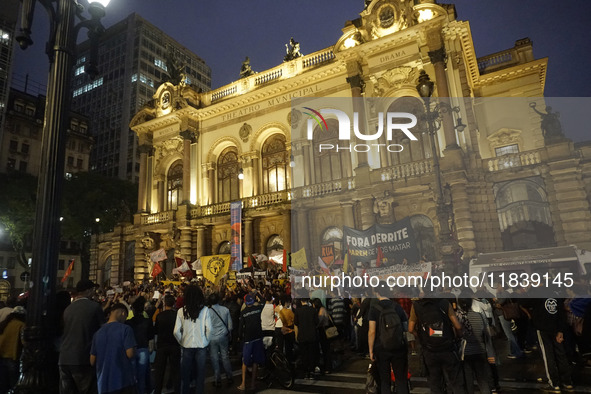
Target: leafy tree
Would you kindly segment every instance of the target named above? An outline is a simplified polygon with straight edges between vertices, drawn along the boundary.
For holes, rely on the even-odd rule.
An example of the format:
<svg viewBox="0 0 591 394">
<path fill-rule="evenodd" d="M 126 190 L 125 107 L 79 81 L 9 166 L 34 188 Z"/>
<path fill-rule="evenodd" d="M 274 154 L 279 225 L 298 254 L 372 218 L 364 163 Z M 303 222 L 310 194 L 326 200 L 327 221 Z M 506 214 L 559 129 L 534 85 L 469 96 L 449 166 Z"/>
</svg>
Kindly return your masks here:
<svg viewBox="0 0 591 394">
<path fill-rule="evenodd" d="M 25 268 L 28 268 L 28 264 L 25 251 L 31 247 L 35 210 L 37 178 L 26 174 L 18 173 L 11 173 L 7 174 L 0 174 L 0 217 L 0 227 L 3 231 L 1 237 L 7 237 L 17 255 L 17 262 Z"/>
<path fill-rule="evenodd" d="M 77 173 L 69 180 L 64 181 L 62 207 L 61 240 L 77 241 L 81 246 L 80 250 L 83 268 L 86 273 L 89 266 L 89 256 L 90 238 L 92 234 L 110 232 L 119 222 L 132 222 L 131 212 L 137 212 L 137 186 L 130 182 L 114 178 L 110 178 L 94 173 Z M 4 228 L 17 255 L 17 262 L 28 269 L 27 259 L 25 253 L 31 249 L 35 212 L 37 178 L 21 173 L 0 174 L 0 225 Z M 98 223 L 95 218 L 101 219 Z"/>
</svg>

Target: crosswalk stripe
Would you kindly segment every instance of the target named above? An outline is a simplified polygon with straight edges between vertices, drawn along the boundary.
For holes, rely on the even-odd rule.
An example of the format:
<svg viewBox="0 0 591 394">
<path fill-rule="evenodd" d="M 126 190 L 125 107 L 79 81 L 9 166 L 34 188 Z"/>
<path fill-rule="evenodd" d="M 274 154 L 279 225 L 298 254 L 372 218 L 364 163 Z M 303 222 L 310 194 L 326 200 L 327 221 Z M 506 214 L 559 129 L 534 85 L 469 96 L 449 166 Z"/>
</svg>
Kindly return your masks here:
<svg viewBox="0 0 591 394">
<path fill-rule="evenodd" d="M 295 381 L 295 385 L 328 387 L 339 388 L 353 389 L 364 390 L 366 385 L 361 383 L 357 383 L 334 381 L 316 380 L 312 380 L 296 379 Z"/>
</svg>

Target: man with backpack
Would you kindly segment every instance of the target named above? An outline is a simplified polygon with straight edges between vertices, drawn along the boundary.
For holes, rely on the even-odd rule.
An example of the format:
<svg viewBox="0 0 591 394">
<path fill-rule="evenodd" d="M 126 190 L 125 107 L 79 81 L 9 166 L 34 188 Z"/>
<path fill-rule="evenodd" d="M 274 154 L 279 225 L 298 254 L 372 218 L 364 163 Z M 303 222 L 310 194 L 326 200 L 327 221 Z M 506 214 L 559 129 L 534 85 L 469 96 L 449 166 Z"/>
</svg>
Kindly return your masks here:
<svg viewBox="0 0 591 394">
<path fill-rule="evenodd" d="M 369 311 L 369 331 L 368 336 L 369 352 L 371 360 L 377 363 L 380 382 L 380 390 L 382 394 L 390 394 L 391 369 L 395 375 L 396 394 L 408 394 L 408 363 L 407 344 L 405 338 L 405 333 L 408 319 L 401 306 L 387 298 L 389 289 L 385 282 L 380 282 L 379 286 L 373 289 L 378 301 Z"/>
<path fill-rule="evenodd" d="M 409 319 L 408 331 L 417 334 L 422 347 L 422 352 L 429 376 L 428 382 L 432 394 L 444 394 L 444 375 L 447 380 L 447 393 L 460 394 L 466 394 L 462 369 L 458 355 L 455 349 L 455 331 L 461 332 L 462 327 L 457 318 L 449 301 L 445 299 L 423 298 L 414 302 Z"/>
</svg>

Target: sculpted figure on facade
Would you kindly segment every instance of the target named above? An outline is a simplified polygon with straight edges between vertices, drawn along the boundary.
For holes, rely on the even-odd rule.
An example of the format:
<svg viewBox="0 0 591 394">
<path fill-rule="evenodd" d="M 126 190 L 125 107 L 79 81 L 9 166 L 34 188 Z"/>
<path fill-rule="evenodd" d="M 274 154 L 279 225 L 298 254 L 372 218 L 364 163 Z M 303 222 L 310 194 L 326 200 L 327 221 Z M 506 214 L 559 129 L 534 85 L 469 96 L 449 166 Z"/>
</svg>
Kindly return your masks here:
<svg viewBox="0 0 591 394">
<path fill-rule="evenodd" d="M 565 138 L 563 133 L 561 124 L 559 119 L 560 113 L 556 112 L 552 112 L 552 107 L 546 105 L 546 113 L 542 113 L 536 109 L 536 102 L 531 102 L 530 106 L 536 113 L 540 115 L 542 119 L 541 124 L 542 133 L 545 141 L 550 142 L 558 140 Z"/>
<path fill-rule="evenodd" d="M 300 46 L 299 42 L 295 41 L 293 37 L 291 37 L 289 44 L 285 44 L 286 48 L 286 54 L 284 58 L 284 62 L 290 61 L 299 57 L 303 55 L 300 52 Z"/>
<path fill-rule="evenodd" d="M 249 57 L 247 56 L 243 62 L 241 67 L 240 74 L 240 78 L 245 78 L 249 76 L 254 74 L 254 72 L 251 67 Z"/>
</svg>

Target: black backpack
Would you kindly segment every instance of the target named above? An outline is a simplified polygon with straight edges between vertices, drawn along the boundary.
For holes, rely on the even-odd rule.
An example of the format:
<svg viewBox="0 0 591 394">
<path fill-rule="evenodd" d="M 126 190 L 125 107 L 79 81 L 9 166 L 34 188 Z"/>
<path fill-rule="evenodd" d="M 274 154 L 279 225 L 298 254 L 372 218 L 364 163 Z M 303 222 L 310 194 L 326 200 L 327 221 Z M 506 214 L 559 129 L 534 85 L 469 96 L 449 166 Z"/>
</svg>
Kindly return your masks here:
<svg viewBox="0 0 591 394">
<path fill-rule="evenodd" d="M 421 343 L 428 350 L 434 352 L 439 352 L 453 350 L 455 337 L 451 321 L 443 307 L 443 300 L 437 300 L 425 299 L 414 303 L 415 312 L 418 320 L 418 332 Z"/>
<path fill-rule="evenodd" d="M 380 313 L 378 324 L 378 329 L 381 347 L 387 351 L 396 351 L 402 349 L 406 344 L 402 322 L 394 306 L 385 308 L 378 304 L 374 306 Z"/>
</svg>

